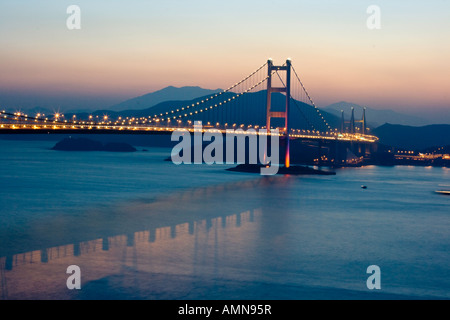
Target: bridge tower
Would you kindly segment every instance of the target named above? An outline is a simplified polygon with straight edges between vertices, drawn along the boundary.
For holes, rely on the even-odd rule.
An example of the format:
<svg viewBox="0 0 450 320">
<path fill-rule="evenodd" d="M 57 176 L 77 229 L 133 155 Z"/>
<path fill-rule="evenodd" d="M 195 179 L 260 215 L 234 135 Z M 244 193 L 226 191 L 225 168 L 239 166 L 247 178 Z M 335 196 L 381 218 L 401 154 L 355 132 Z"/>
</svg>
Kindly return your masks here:
<svg viewBox="0 0 450 320">
<path fill-rule="evenodd" d="M 351 113 L 350 128 L 350 132 L 351 134 L 355 134 L 355 122 L 354 111 L 354 107 L 351 108 Z"/>
<path fill-rule="evenodd" d="M 366 133 L 366 118 L 365 114 L 366 110 L 366 107 L 364 107 L 363 110 L 362 121 L 362 125 L 361 132 L 364 136 Z"/>
<path fill-rule="evenodd" d="M 282 66 L 274 66 L 272 59 L 268 59 L 268 68 L 267 91 L 267 121 L 266 128 L 269 133 L 271 129 L 271 118 L 284 118 L 285 126 L 286 141 L 285 160 L 285 167 L 290 167 L 290 155 L 289 151 L 290 143 L 289 134 L 290 130 L 289 123 L 290 95 L 291 81 L 291 60 L 289 59 L 286 60 L 286 64 Z M 276 92 L 285 93 L 286 97 L 285 107 L 285 111 L 272 111 L 271 106 L 271 95 Z M 286 81 L 284 87 L 272 87 L 272 71 L 286 71 Z"/>
</svg>

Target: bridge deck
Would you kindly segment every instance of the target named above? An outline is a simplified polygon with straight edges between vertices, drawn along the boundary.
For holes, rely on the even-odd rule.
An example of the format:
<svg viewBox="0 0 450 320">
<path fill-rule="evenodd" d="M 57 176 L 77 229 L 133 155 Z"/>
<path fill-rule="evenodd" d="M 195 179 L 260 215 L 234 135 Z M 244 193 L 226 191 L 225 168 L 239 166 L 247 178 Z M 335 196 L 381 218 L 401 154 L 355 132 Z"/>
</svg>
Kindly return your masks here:
<svg viewBox="0 0 450 320">
<path fill-rule="evenodd" d="M 168 135 L 177 130 L 185 130 L 191 132 L 204 132 L 208 131 L 219 132 L 225 135 L 230 128 L 206 128 L 198 129 L 174 126 L 175 127 L 165 126 L 121 126 L 97 124 L 93 125 L 67 124 L 0 124 L 0 134 L 40 134 L 59 133 L 82 134 L 149 134 Z M 377 137 L 368 135 L 340 133 L 332 132 L 327 133 L 317 132 L 312 132 L 308 130 L 297 130 L 293 129 L 289 135 L 291 139 L 308 139 L 327 140 L 350 141 L 355 141 L 367 143 L 374 143 L 378 141 Z M 253 134 L 258 135 L 277 135 L 284 138 L 285 133 L 271 133 L 261 132 L 255 129 L 249 128 L 246 130 L 235 130 L 234 133 L 238 135 L 240 134 L 249 135 Z"/>
</svg>

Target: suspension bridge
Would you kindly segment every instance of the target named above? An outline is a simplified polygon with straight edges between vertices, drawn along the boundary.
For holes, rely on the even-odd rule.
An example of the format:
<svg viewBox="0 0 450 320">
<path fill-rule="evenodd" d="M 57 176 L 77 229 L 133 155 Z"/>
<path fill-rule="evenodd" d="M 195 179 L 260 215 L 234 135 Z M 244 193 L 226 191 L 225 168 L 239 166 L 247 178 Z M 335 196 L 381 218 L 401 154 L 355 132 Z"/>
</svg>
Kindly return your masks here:
<svg viewBox="0 0 450 320">
<path fill-rule="evenodd" d="M 96 116 L 88 115 L 84 118 L 75 114 L 67 116 L 57 113 L 49 117 L 43 114 L 29 115 L 19 112 L 0 111 L 0 133 L 84 133 L 165 134 L 170 134 L 174 131 L 184 129 L 194 133 L 193 121 L 203 121 L 202 131 L 215 130 L 224 134 L 231 129 L 240 129 L 236 133 L 247 134 L 248 129 L 255 129 L 257 134 L 271 135 L 276 133 L 284 141 L 285 153 L 285 165 L 289 166 L 290 143 L 295 140 L 304 143 L 315 143 L 319 150 L 318 159 L 319 163 L 323 157 L 321 151 L 324 146 L 333 151 L 328 157 L 335 163 L 346 162 L 346 153 L 348 149 L 359 156 L 367 155 L 376 145 L 378 138 L 367 133 L 365 113 L 361 121 L 355 119 L 353 112 L 350 122 L 345 122 L 343 113 L 340 122 L 327 116 L 316 106 L 289 58 L 283 65 L 275 65 L 271 58 L 252 73 L 223 91 L 204 97 L 192 100 L 187 104 L 177 101 L 170 107 L 157 105 L 151 108 L 152 114 L 137 116 L 124 114 Z"/>
</svg>

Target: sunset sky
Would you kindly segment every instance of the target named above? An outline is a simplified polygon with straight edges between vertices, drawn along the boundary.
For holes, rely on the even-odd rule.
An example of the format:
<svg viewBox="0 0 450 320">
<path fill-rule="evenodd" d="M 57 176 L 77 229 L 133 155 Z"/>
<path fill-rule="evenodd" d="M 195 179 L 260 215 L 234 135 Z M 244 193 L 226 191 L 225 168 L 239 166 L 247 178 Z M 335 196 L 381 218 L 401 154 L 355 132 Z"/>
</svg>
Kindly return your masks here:
<svg viewBox="0 0 450 320">
<path fill-rule="evenodd" d="M 277 64 L 289 57 L 319 108 L 338 101 L 347 101 L 380 109 L 390 109 L 418 115 L 429 113 L 446 116 L 450 110 L 450 0 L 415 1 L 290 1 L 198 0 L 130 1 L 56 0 L 31 1 L 1 0 L 0 8 L 0 106 L 35 106 L 70 108 L 101 108 L 168 86 L 199 86 L 211 89 L 226 88 L 262 65 L 270 56 Z M 68 5 L 77 4 L 81 10 L 81 30 L 69 30 L 66 25 Z M 381 10 L 381 30 L 368 30 L 366 21 L 370 14 L 366 12 L 368 5 L 378 5 Z"/>
</svg>

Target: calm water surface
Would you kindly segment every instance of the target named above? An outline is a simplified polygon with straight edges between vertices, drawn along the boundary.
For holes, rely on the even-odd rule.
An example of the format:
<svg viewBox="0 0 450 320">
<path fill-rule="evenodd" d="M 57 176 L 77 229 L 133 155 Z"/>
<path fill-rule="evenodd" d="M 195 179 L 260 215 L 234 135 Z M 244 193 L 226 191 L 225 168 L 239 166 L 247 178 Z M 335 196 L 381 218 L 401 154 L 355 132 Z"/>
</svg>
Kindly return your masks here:
<svg viewBox="0 0 450 320">
<path fill-rule="evenodd" d="M 0 141 L 0 253 L 1 299 L 305 299 L 450 298 L 450 197 L 436 194 L 434 190 L 450 188 L 450 169 L 425 167 L 369 167 L 340 169 L 335 176 L 263 176 L 224 171 L 227 166 L 188 165 L 178 166 L 164 160 L 170 153 L 169 149 L 150 148 L 148 152 L 124 153 L 94 152 L 61 152 L 49 150 L 55 142 L 41 141 Z M 68 290 L 66 268 L 74 264 L 82 269 L 82 290 Z M 367 268 L 377 264 L 381 270 L 381 290 L 371 291 L 366 288 Z"/>
</svg>

